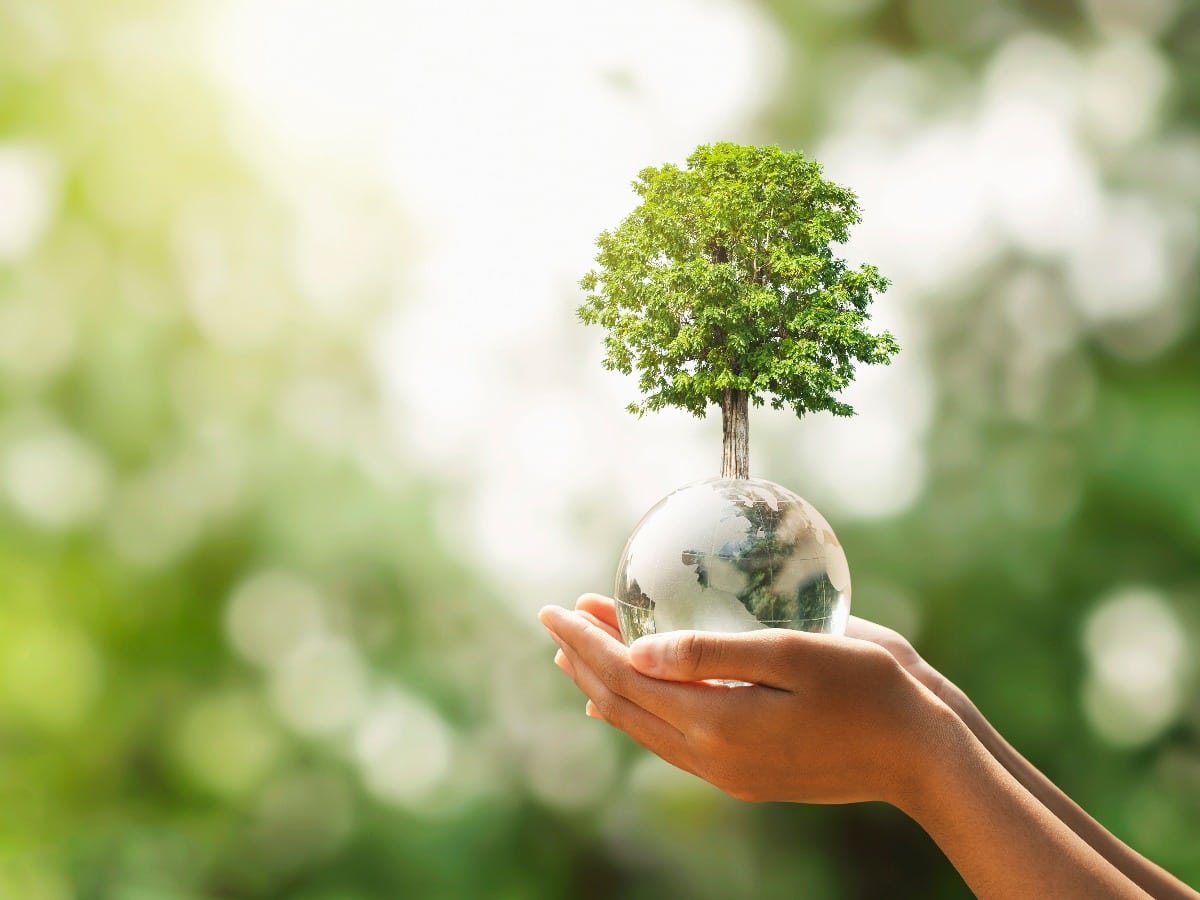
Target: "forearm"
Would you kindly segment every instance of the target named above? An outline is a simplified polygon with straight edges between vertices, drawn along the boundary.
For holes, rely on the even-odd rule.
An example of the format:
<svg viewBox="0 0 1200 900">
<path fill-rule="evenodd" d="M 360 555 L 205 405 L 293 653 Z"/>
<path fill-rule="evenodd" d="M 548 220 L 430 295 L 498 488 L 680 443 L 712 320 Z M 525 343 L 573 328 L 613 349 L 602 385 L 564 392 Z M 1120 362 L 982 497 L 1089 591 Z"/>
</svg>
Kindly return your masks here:
<svg viewBox="0 0 1200 900">
<path fill-rule="evenodd" d="M 1029 792 L 958 719 L 944 728 L 936 749 L 909 794 L 896 803 L 930 834 L 978 898 L 1023 898 L 1036 897 L 1075 898 L 1141 898 L 1147 896 L 1115 866 Z"/>
<path fill-rule="evenodd" d="M 1011 746 L 984 717 L 965 694 L 954 687 L 945 699 L 991 756 L 1042 805 L 1123 874 L 1155 898 L 1196 898 L 1200 895 L 1162 868 L 1138 854 L 1110 833 Z"/>
</svg>

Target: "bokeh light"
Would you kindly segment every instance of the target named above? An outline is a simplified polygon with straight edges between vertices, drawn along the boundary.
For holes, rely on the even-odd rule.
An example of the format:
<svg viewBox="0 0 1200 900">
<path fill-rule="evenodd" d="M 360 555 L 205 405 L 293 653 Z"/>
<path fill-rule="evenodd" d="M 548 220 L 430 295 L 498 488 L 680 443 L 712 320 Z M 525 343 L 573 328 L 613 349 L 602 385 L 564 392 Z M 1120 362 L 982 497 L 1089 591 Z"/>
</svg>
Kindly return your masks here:
<svg viewBox="0 0 1200 900">
<path fill-rule="evenodd" d="M 1200 17 L 1178 0 L 963 4 L 942 0 L 672 0 L 599 4 L 270 0 L 226 2 L 8 0 L 0 13 L 0 895 L 33 899 L 687 896 L 959 896 L 963 886 L 913 824 L 888 810 L 743 807 L 582 716 L 582 700 L 557 671 L 533 611 L 611 584 L 620 549 L 641 512 L 678 485 L 717 474 L 720 424 L 670 411 L 639 421 L 624 412 L 637 384 L 602 370 L 600 338 L 573 317 L 596 237 L 635 204 L 629 184 L 641 167 L 681 160 L 701 141 L 776 143 L 809 153 L 859 195 L 864 216 L 844 255 L 877 264 L 893 285 L 872 310 L 904 347 L 894 365 L 864 371 L 847 395 L 854 419 L 752 411 L 751 472 L 794 489 L 822 509 L 845 546 L 858 614 L 901 629 L 1029 756 L 1121 838 L 1194 883 L 1199 772 L 1200 306 L 1195 285 L 1200 227 Z"/>
<path fill-rule="evenodd" d="M 1100 601 L 1085 623 L 1084 640 L 1091 671 L 1084 689 L 1084 708 L 1094 728 L 1105 738 L 1119 744 L 1141 745 L 1159 735 L 1181 712 L 1184 684 L 1190 657 L 1187 638 L 1165 598 L 1151 589 L 1126 589 Z"/>
</svg>

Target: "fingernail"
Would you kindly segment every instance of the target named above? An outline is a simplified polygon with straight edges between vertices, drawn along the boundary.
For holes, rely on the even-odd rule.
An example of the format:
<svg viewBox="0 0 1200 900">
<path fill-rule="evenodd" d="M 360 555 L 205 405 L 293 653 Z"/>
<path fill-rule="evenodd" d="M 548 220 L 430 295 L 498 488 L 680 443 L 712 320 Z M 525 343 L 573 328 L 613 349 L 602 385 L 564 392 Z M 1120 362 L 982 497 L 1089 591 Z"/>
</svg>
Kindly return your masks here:
<svg viewBox="0 0 1200 900">
<path fill-rule="evenodd" d="M 561 649 L 555 653 L 554 663 L 569 677 L 574 678 L 574 670 L 572 665 Z"/>
<path fill-rule="evenodd" d="M 656 636 L 646 636 L 637 639 L 629 648 L 629 657 L 634 667 L 645 674 L 652 675 L 659 674 L 664 668 L 664 654 L 666 639 Z"/>
</svg>

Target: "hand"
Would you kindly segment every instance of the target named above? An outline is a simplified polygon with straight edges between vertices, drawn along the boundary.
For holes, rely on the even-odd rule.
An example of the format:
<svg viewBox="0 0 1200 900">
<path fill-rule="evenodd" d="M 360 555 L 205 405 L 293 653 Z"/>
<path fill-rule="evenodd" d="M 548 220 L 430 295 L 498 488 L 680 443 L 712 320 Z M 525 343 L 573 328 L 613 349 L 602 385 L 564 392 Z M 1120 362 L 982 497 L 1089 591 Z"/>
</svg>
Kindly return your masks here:
<svg viewBox="0 0 1200 900">
<path fill-rule="evenodd" d="M 848 621 L 846 636 L 872 642 L 887 650 L 905 670 L 939 698 L 953 707 L 957 697 L 958 690 L 949 680 L 924 660 L 905 637 L 895 630 L 852 615 Z M 614 600 L 598 594 L 584 594 L 577 601 L 575 610 L 585 615 L 615 638 L 621 641 Z M 561 667 L 565 657 L 560 649 L 555 661 Z"/>
<path fill-rule="evenodd" d="M 886 649 L 905 670 L 941 700 L 954 708 L 958 693 L 957 687 L 919 655 L 907 638 L 892 629 L 852 615 L 847 622 L 846 636 L 872 642 Z"/>
<path fill-rule="evenodd" d="M 742 799 L 828 802 L 879 799 L 898 805 L 928 830 L 978 896 L 1146 896 L 1134 884 L 1153 896 L 1197 897 L 1194 891 L 1114 838 L 1006 743 L 957 687 L 926 663 L 900 633 L 852 616 L 844 639 L 771 629 L 737 635 L 679 632 L 642 638 L 627 650 L 620 641 L 613 600 L 591 593 L 580 598 L 575 614 L 548 606 L 540 616 L 561 648 L 554 661 L 588 694 L 588 715 L 607 720 L 659 755 Z M 743 687 L 696 682 L 706 678 L 731 678 L 758 683 Z"/>
<path fill-rule="evenodd" d="M 878 799 L 900 804 L 919 784 L 932 761 L 930 750 L 948 730 L 962 726 L 951 712 L 887 650 L 872 641 L 774 629 L 737 634 L 679 632 L 642 638 L 627 650 L 617 635 L 611 600 L 590 595 L 581 599 L 577 613 L 548 606 L 539 616 L 561 647 L 560 664 L 589 698 L 588 709 L 663 758 L 742 799 L 836 803 Z M 707 683 L 715 677 L 753 682 L 747 686 Z"/>
</svg>

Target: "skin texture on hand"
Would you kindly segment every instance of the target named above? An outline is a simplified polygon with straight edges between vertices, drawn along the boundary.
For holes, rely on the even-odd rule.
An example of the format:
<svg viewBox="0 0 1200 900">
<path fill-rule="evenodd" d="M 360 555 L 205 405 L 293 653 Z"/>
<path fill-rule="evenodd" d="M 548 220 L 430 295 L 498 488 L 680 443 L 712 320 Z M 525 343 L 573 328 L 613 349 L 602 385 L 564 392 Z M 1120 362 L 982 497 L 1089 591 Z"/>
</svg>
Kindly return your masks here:
<svg viewBox="0 0 1200 900">
<path fill-rule="evenodd" d="M 921 749 L 958 723 L 952 712 L 879 645 L 866 641 L 779 630 L 725 636 L 717 656 L 712 643 L 651 635 L 627 651 L 601 598 L 583 598 L 578 615 L 549 607 L 541 617 L 561 646 L 564 661 L 590 701 L 590 714 L 608 721 L 669 762 L 695 774 L 740 799 L 832 803 L 882 799 L 898 804 L 917 786 L 913 781 Z M 753 685 L 730 685 L 703 681 L 724 678 L 748 681 Z M 805 665 L 785 664 L 800 657 Z"/>
<path fill-rule="evenodd" d="M 1170 873 L 1117 839 L 1011 746 L 979 711 L 961 690 L 943 679 L 947 687 L 945 697 L 947 703 L 965 723 L 983 746 L 1005 769 L 1045 807 L 1127 877 L 1150 895 L 1161 900 L 1200 900 L 1200 894 Z"/>
<path fill-rule="evenodd" d="M 627 649 L 619 638 L 611 599 L 585 594 L 573 612 L 549 606 L 538 615 L 561 649 L 555 660 L 588 697 L 587 714 L 607 721 L 669 762 L 704 779 L 740 799 L 828 803 L 880 800 L 896 805 L 925 827 L 978 897 L 1143 897 L 1147 895 L 1045 806 L 987 750 L 944 698 L 955 698 L 957 689 L 926 663 L 900 634 L 862 620 L 852 620 L 846 638 L 772 629 L 739 634 L 681 632 L 643 637 Z M 714 684 L 705 679 L 736 679 L 749 685 Z"/>
</svg>

